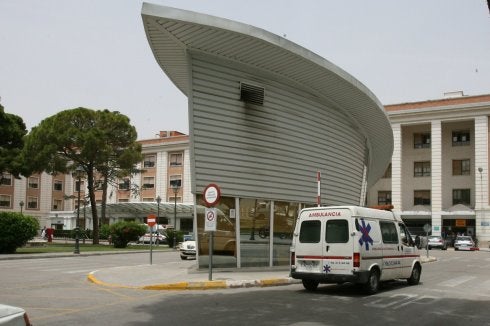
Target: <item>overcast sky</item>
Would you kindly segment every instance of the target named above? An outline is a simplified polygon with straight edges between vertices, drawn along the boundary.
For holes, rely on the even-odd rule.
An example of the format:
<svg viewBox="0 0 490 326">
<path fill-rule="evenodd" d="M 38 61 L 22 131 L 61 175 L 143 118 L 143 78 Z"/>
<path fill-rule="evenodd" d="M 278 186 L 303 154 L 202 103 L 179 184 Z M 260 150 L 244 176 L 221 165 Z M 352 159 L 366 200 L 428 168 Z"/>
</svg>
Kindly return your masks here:
<svg viewBox="0 0 490 326">
<path fill-rule="evenodd" d="M 462 90 L 467 95 L 490 94 L 490 15 L 486 0 L 414 0 L 408 1 L 386 0 L 276 0 L 217 1 L 209 0 L 154 0 L 149 2 L 209 14 L 256 26 L 285 37 L 323 57 L 348 72 L 370 89 L 383 104 L 390 104 L 441 98 L 444 92 Z M 187 98 L 171 83 L 155 61 L 144 32 L 141 16 L 142 2 L 133 0 L 0 0 L 0 100 L 6 111 L 23 117 L 29 131 L 44 119 L 62 110 L 80 107 L 116 110 L 128 116 L 138 132 L 138 139 L 152 138 L 161 130 L 177 130 L 188 134 Z"/>
</svg>

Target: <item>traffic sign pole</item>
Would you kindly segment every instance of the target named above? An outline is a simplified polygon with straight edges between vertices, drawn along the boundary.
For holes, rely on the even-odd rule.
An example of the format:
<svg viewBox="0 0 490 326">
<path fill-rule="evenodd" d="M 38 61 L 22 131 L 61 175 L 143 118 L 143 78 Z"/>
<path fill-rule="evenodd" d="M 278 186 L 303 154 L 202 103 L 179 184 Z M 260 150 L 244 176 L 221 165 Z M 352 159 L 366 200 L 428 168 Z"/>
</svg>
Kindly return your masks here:
<svg viewBox="0 0 490 326">
<path fill-rule="evenodd" d="M 152 265 L 152 252 L 153 234 L 153 227 L 156 223 L 156 215 L 152 214 L 151 214 L 147 216 L 147 223 L 150 228 L 150 265 Z"/>
<path fill-rule="evenodd" d="M 221 191 L 218 185 L 214 184 L 209 184 L 204 190 L 203 194 L 203 198 L 205 202 L 207 207 L 205 211 L 205 231 L 210 233 L 209 240 L 209 275 L 208 277 L 209 281 L 212 281 L 213 249 L 214 235 L 214 231 L 216 231 L 217 217 L 217 211 L 214 207 L 220 200 L 221 195 Z"/>
</svg>

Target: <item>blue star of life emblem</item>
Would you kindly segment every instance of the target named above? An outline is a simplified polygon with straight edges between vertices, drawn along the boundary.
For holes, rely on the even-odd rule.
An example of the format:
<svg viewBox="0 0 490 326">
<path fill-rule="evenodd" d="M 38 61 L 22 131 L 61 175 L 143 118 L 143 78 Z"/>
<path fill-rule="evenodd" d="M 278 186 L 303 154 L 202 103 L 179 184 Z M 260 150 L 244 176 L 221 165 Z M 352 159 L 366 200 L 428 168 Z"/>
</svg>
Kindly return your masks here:
<svg viewBox="0 0 490 326">
<path fill-rule="evenodd" d="M 326 273 L 332 272 L 331 271 L 331 267 L 327 264 L 323 267 L 323 271 Z"/>
<path fill-rule="evenodd" d="M 360 231 L 362 234 L 361 238 L 359 239 L 359 243 L 361 246 L 365 245 L 365 249 L 368 250 L 369 250 L 369 244 L 373 245 L 373 240 L 370 236 L 369 233 L 371 229 L 371 227 L 369 223 L 368 222 L 367 226 L 363 218 L 361 221 Z"/>
</svg>

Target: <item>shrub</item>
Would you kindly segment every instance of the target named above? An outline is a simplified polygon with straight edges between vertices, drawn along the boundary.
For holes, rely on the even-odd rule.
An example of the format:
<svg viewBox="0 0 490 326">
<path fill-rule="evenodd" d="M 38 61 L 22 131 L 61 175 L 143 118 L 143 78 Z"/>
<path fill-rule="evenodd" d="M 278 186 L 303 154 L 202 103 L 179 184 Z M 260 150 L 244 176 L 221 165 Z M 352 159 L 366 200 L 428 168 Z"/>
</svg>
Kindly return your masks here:
<svg viewBox="0 0 490 326">
<path fill-rule="evenodd" d="M 110 225 L 106 224 L 103 224 L 100 229 L 99 232 L 99 239 L 107 240 L 111 234 L 111 232 Z"/>
<path fill-rule="evenodd" d="M 183 235 L 184 233 L 185 232 L 172 229 L 167 229 L 166 231 L 166 235 L 169 247 L 171 248 L 175 247 L 178 243 L 183 241 Z"/>
<path fill-rule="evenodd" d="M 112 241 L 115 248 L 125 248 L 129 242 L 133 241 L 137 241 L 140 237 L 146 233 L 146 226 L 135 222 L 126 222 L 122 221 L 110 225 L 110 236 L 112 237 Z"/>
<path fill-rule="evenodd" d="M 16 249 L 25 245 L 28 241 L 36 236 L 39 228 L 39 221 L 33 217 L 15 212 L 0 212 L 0 254 L 8 254 L 15 253 Z"/>
</svg>

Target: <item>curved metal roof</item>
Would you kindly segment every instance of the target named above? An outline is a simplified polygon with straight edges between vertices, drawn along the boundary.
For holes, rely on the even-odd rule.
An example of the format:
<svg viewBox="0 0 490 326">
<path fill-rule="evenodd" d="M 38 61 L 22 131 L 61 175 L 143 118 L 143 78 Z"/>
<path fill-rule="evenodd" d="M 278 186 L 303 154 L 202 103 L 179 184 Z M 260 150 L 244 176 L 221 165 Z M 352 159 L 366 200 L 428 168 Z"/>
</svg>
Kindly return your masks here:
<svg viewBox="0 0 490 326">
<path fill-rule="evenodd" d="M 142 9 L 142 17 L 148 41 L 156 59 L 160 66 L 176 86 L 185 94 L 189 95 L 189 63 L 186 51 L 198 51 L 228 61 L 260 69 L 284 81 L 305 87 L 322 99 L 330 107 L 334 107 L 345 112 L 352 117 L 366 137 L 369 151 L 368 174 L 368 185 L 372 185 L 382 176 L 391 158 L 393 147 L 393 137 L 390 123 L 382 105 L 370 90 L 352 76 L 327 60 L 304 48 L 284 38 L 253 26 L 217 17 L 184 10 L 144 3 Z"/>
</svg>

